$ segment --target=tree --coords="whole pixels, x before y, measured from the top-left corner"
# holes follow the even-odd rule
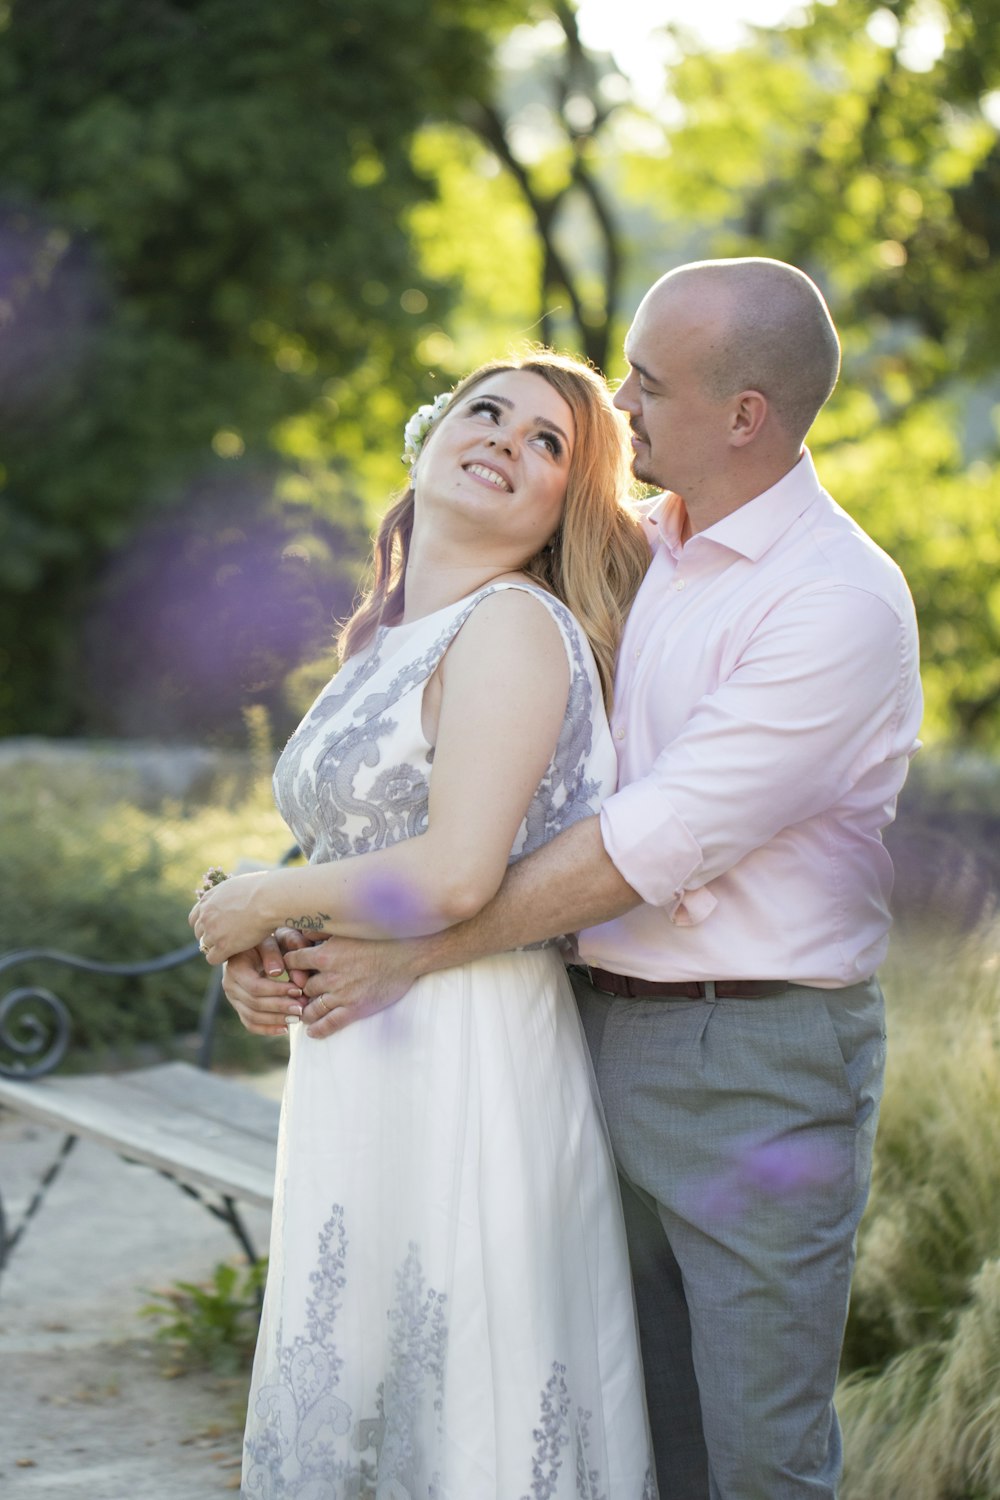
[[[1000,14],[985,0],[950,0],[935,7],[938,23],[928,31],[927,11],[908,1],[842,0],[834,7],[817,3],[802,22],[765,32],[737,52],[715,56],[685,41],[686,54],[671,76],[682,119],[669,133],[669,152],[647,164],[647,182],[667,210],[698,230],[701,254],[766,254],[802,265],[823,285],[844,339],[845,359],[841,385],[810,439],[832,491],[901,563],[913,589],[921,622],[929,735],[994,747],[1000,742],[1000,477],[996,425],[990,418],[1000,364],[1000,217],[996,189],[1000,176],[997,93],[1000,82]]]
[[[0,582],[3,586],[0,729],[63,732],[136,721],[136,681],[121,704],[114,683],[90,670],[112,646],[100,622],[123,617],[107,596],[121,575],[107,560],[131,537],[134,571],[146,521],[181,550],[200,525],[198,495],[225,493],[227,522],[251,531],[260,523],[271,539],[272,564],[254,589],[269,591],[282,574],[280,537],[297,538],[303,518],[287,504],[308,500],[338,524],[349,556],[309,565],[321,575],[304,608],[316,618],[315,597],[341,606],[364,512],[346,468],[365,442],[381,444],[425,387],[420,348],[449,305],[451,288],[432,280],[416,281],[404,216],[429,190],[411,163],[410,142],[421,121],[459,94],[487,94],[494,42],[526,9],[518,0],[501,0],[487,11],[474,0],[428,0],[418,20],[404,0],[14,0],[0,8],[0,456]],[[327,460],[340,430],[342,459]],[[153,703],[158,684],[148,681],[141,690]],[[129,585],[140,612],[144,590]]]

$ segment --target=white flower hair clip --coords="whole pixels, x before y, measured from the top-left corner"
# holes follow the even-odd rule
[[[452,396],[452,392],[441,392],[432,403],[421,405],[410,417],[404,427],[404,450],[401,460],[406,464],[412,466],[416,461],[431,428],[450,402]]]

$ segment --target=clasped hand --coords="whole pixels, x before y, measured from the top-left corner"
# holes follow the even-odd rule
[[[237,875],[227,878],[201,895],[189,913],[188,920],[196,935],[202,952],[209,963],[219,965],[232,956],[253,947],[268,936],[273,926],[262,914],[273,879],[273,872],[263,871]]]
[[[416,975],[405,943],[333,937],[317,944],[295,929],[282,928],[254,947],[229,957],[223,975],[223,990],[247,1030],[259,1035],[283,1035],[289,1019],[300,1019],[311,1038],[324,1038],[354,1022],[390,1006],[405,995]]]

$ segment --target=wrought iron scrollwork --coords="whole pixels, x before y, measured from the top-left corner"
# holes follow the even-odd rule
[[[43,1076],[58,1066],[67,1049],[71,1029],[68,1008],[50,990],[27,984],[0,997],[0,1076],[23,1081]],[[0,956],[0,976],[21,965],[49,964],[114,978],[135,978],[164,972],[201,957],[197,942],[192,942],[153,959],[130,963],[107,963],[49,949],[23,949]],[[211,973],[202,1006],[198,1063],[203,1068],[210,1067],[215,1022],[221,996],[221,967],[216,967]],[[284,867],[301,857],[297,846],[290,847],[278,863]]]
[[[49,990],[34,986],[26,986],[11,991],[0,1000],[0,1075],[10,1078],[27,1080],[41,1076],[53,1070],[63,1058],[69,1042],[71,1030],[69,1013],[61,1000]]]
[[[49,990],[35,985],[26,985],[8,992],[0,1001],[0,1076],[20,1080],[28,1080],[42,1076],[57,1067],[67,1049],[71,1028],[69,1012],[63,1002]],[[155,959],[131,964],[108,964],[46,949],[25,949],[0,957],[0,974],[21,965],[45,963],[113,977],[133,977],[166,971],[199,955],[196,942]]]

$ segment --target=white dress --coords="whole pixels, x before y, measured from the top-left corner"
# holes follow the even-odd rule
[[[557,947],[509,953],[424,977],[399,1003],[322,1041],[294,1026],[282,1112],[268,1282],[250,1396],[241,1493],[257,1500],[568,1500],[651,1500],[655,1495],[632,1295],[616,1178],[579,1018]],[[340,859],[390,845],[425,829],[432,753],[421,728],[422,689],[471,610],[503,584],[490,586],[409,626],[380,630],[368,651],[350,660],[319,697],[282,754],[274,779],[280,809],[311,860]],[[530,851],[594,809],[613,786],[615,761],[590,648],[569,611],[541,590],[531,589],[548,607],[563,634],[571,669],[570,700],[558,746],[520,829],[512,859]],[[374,892],[391,913],[398,891]]]

